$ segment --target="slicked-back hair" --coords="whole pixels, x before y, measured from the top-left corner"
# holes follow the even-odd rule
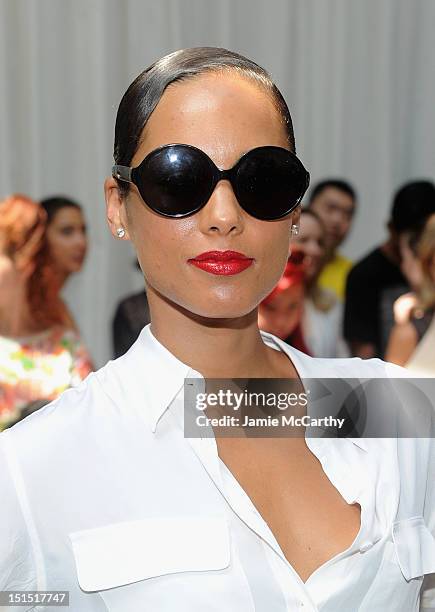
[[[268,93],[282,120],[285,128],[290,149],[296,154],[292,121],[288,107],[281,93],[266,70],[244,56],[226,49],[213,47],[197,47],[174,52],[158,60],[140,74],[129,86],[122,99],[118,109],[115,127],[114,160],[116,164],[129,166],[140,144],[142,134],[151,115],[169,85],[190,79],[208,72],[216,72],[233,71],[256,83]],[[128,190],[128,184],[119,182],[119,187],[125,194]]]

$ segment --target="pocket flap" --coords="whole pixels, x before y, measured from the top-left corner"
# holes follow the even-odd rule
[[[194,517],[152,518],[113,524],[102,527],[69,533],[75,559],[79,584],[84,591],[97,591],[128,584],[148,578],[180,572],[224,569],[230,562],[230,553],[229,532],[226,520],[221,517],[206,518]]]
[[[397,521],[393,524],[392,534],[398,561],[401,571],[406,580],[418,577],[435,572],[435,539],[427,527],[423,516],[417,516],[408,519]]]

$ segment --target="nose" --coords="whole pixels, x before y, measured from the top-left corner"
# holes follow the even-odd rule
[[[74,237],[74,244],[75,246],[84,250],[87,248],[87,239],[86,235],[83,231],[79,230],[81,231],[76,231]]]
[[[208,234],[227,235],[238,235],[243,229],[245,222],[243,212],[237,200],[230,182],[227,180],[221,180],[218,183],[205,207],[199,213],[199,223],[201,231]]]

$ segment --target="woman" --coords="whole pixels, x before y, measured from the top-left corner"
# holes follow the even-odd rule
[[[322,268],[325,254],[325,248],[324,241],[325,229],[319,216],[313,210],[307,209],[301,211],[300,229],[298,234],[295,238],[295,243],[300,250],[305,253],[304,263],[306,271],[306,298],[304,304],[304,310],[302,322],[302,332],[309,350],[309,354],[319,357],[344,357],[350,355],[341,334],[342,326],[342,306],[335,297],[333,293],[321,287],[318,283],[318,278]]]
[[[54,263],[61,288],[71,275],[81,270],[86,256],[87,248],[87,230],[82,208],[77,202],[62,196],[55,196],[45,199],[40,202],[47,214],[47,221],[46,240],[51,262]]]
[[[121,101],[116,122],[114,176],[105,182],[108,221],[114,237],[133,241],[146,281],[151,320],[128,353],[90,376],[85,383],[0,436],[0,496],[0,525],[9,524],[1,543],[0,587],[69,589],[73,609],[83,612],[102,610],[217,611],[352,610],[416,610],[423,574],[435,571],[435,543],[427,525],[433,528],[433,509],[423,500],[434,488],[427,469],[430,441],[372,440],[214,436],[214,431],[183,437],[184,407],[193,384],[209,390],[210,379],[388,376],[395,368],[376,360],[315,360],[258,328],[257,306],[279,281],[287,260],[291,231],[298,231],[300,201],[307,186],[307,173],[295,155],[291,118],[284,100],[266,72],[250,60],[224,49],[200,48],[176,52],[156,62],[133,82]]]
[[[57,284],[53,282],[48,270],[49,262],[44,255],[45,245],[44,239],[46,215],[41,207],[26,196],[13,195],[0,203],[0,429],[7,427],[35,409],[57,397],[66,388],[79,382],[90,372],[91,366],[89,358],[75,330],[70,328],[70,317],[57,293]]]
[[[435,296],[435,215],[428,219],[424,228],[415,234],[404,236],[401,242],[402,270],[414,291],[401,297],[396,301],[394,309],[395,315],[395,324],[391,333],[385,360],[416,370],[422,374],[435,375],[435,332],[434,328]]]
[[[273,334],[284,340],[291,345],[309,355],[300,326],[303,313],[305,290],[305,269],[303,265],[304,253],[293,250],[288,260],[282,277],[270,294],[263,299],[258,308],[258,324],[260,329]]]

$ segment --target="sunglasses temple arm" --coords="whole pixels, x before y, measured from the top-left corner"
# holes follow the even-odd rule
[[[132,172],[133,168],[125,166],[119,165],[114,165],[112,168],[112,176],[117,179],[123,181],[131,183],[132,181]]]

